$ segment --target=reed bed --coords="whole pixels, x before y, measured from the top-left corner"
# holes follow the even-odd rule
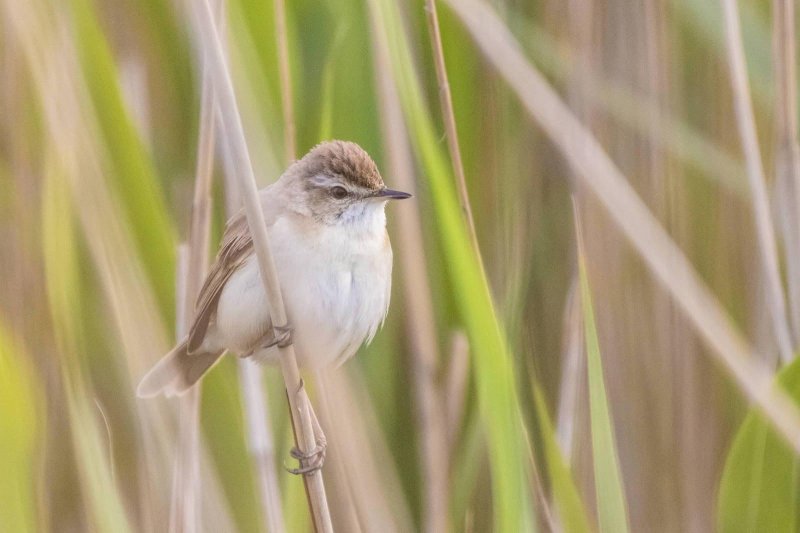
[[[795,9],[792,1],[579,0],[526,3],[460,0],[214,1],[0,0],[0,400],[0,532],[43,531],[569,531],[796,531],[800,520],[796,501],[800,444],[800,206]],[[388,185],[415,193],[414,200],[387,208],[396,267],[391,309],[382,332],[345,366],[309,374],[298,368],[288,347],[278,368],[225,358],[192,394],[178,400],[135,399],[135,383],[185,327],[226,217],[245,206],[277,323],[285,320],[255,193],[309,148],[329,137],[357,141],[375,158]],[[328,438],[327,463],[319,474],[292,476],[289,449],[314,447],[313,408]]]

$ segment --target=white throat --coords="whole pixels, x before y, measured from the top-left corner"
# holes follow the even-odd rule
[[[356,203],[349,207],[341,216],[335,225],[343,230],[352,238],[368,238],[374,236],[378,236],[382,237],[386,226],[385,207],[387,201],[380,201],[370,200]]]

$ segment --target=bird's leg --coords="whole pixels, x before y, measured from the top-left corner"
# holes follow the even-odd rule
[[[288,324],[284,326],[272,326],[269,337],[265,334],[256,346],[250,350],[239,355],[242,358],[246,358],[251,357],[257,353],[275,346],[279,348],[285,348],[292,344],[293,344],[293,328]]]
[[[299,406],[302,401],[308,409],[311,419],[316,445],[309,452],[303,452],[298,447],[293,447],[290,452],[291,456],[300,462],[300,467],[295,469],[287,469],[288,472],[297,475],[301,475],[312,474],[322,468],[326,457],[327,445],[327,440],[309,399],[305,390],[303,381],[301,379],[301,384],[296,394],[296,401]]]
[[[279,348],[285,348],[293,344],[293,329],[289,324],[282,326],[272,326],[272,335],[269,341],[259,347],[261,349],[267,349],[276,345]]]

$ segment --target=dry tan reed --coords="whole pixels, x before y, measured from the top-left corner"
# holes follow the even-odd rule
[[[237,364],[245,418],[247,446],[254,468],[263,516],[266,523],[267,531],[277,533],[285,531],[285,526],[276,466],[274,441],[269,414],[268,398],[264,389],[264,372],[261,366],[248,359],[238,359]],[[224,181],[226,218],[231,219],[238,210],[241,204],[234,177],[235,171],[228,156],[224,161],[225,165]],[[217,22],[224,51],[227,56],[227,20],[224,0],[218,0],[218,5],[214,6],[218,11]]]
[[[179,261],[179,278],[178,283],[182,290],[177,291],[177,301],[180,308],[178,314],[178,342],[188,332],[193,318],[194,304],[208,269],[211,223],[211,190],[214,162],[214,97],[208,73],[204,70],[203,75],[196,171],[189,239],[183,265]],[[201,531],[203,527],[198,515],[200,487],[199,465],[200,457],[200,411],[201,383],[180,399],[179,442],[176,464],[170,531],[185,532]]]
[[[284,144],[285,163],[289,164],[296,159],[296,130],[294,112],[289,54],[285,0],[274,0],[274,11],[277,48],[283,120]]]
[[[255,178],[250,161],[232,82],[220,38],[208,0],[204,0],[196,11],[199,34],[205,37],[202,41],[217,95],[222,129],[230,158],[252,236],[261,276],[270,305],[270,315],[275,326],[287,326],[288,322],[279,283],[269,245],[269,240],[259,200]],[[293,346],[280,347],[280,361],[293,421],[296,430],[298,447],[302,453],[310,453],[317,446],[308,399],[298,368]],[[332,528],[321,470],[304,476],[308,492],[310,508],[317,532],[330,532]]]
[[[193,389],[190,393],[180,399],[178,406],[179,416],[178,442],[174,460],[169,525],[168,531],[172,533],[193,532],[199,531],[202,521],[199,516],[198,498],[200,494],[199,459],[200,444],[199,427],[199,417],[200,393],[198,389]],[[187,301],[187,285],[189,274],[189,244],[179,244],[177,252],[176,275],[176,342],[179,342],[188,331],[191,315],[187,315],[185,302]]]
[[[585,360],[582,353],[583,339],[583,332],[581,326],[580,313],[578,276],[576,272],[572,277],[566,301],[563,320],[563,327],[562,356],[563,365],[559,390],[559,402],[557,412],[556,436],[565,460],[569,465],[572,461],[575,437],[581,395],[585,388]]]
[[[757,232],[760,257],[763,263],[765,288],[775,337],[781,358],[785,363],[793,359],[793,348],[787,320],[786,305],[781,281],[777,248],[766,188],[766,182],[753,112],[742,40],[738,8],[735,0],[721,0],[723,10],[727,51],[737,124],[745,157]]]
[[[462,426],[466,403],[466,395],[469,379],[470,360],[469,355],[469,341],[467,335],[462,331],[455,331],[451,336],[448,361],[443,380],[443,393],[446,411],[447,437],[449,453],[451,458],[455,452],[455,447],[458,440],[458,432]]]
[[[275,466],[275,446],[271,428],[267,400],[263,385],[263,369],[255,362],[248,359],[243,359],[238,362],[240,383],[242,387],[247,435],[248,450],[251,455],[255,469],[256,479],[267,531],[278,533],[286,530],[281,503],[280,489]]]
[[[793,337],[796,343],[800,336],[800,145],[798,141],[796,63],[796,51],[795,8],[793,0],[773,0],[773,69],[775,76],[775,129],[776,141],[775,158],[776,187],[779,192],[776,204],[781,222],[786,259],[788,295]]]

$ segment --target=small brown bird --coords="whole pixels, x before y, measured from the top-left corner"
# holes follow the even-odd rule
[[[388,309],[391,285],[392,251],[386,228],[384,207],[388,200],[409,198],[410,194],[387,189],[374,162],[362,148],[351,142],[332,141],[319,144],[301,159],[290,166],[276,183],[260,191],[260,199],[289,320],[294,330],[293,338],[300,366],[315,367],[340,364],[353,355],[364,341],[370,341],[385,318]],[[270,322],[268,303],[244,212],[240,211],[227,224],[219,252],[199,294],[192,326],[188,335],[144,376],[136,391],[140,397],[181,395],[197,382],[219,359],[225,351],[272,362],[277,361],[275,330]]]

